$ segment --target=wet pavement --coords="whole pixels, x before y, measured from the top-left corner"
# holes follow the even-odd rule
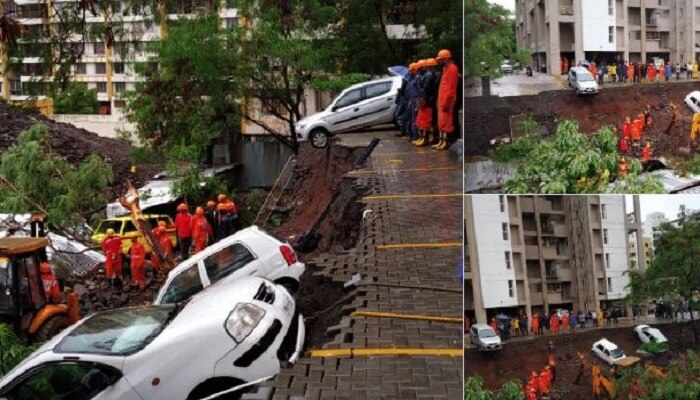
[[[508,74],[491,82],[491,94],[500,97],[528,95],[534,95],[544,91],[567,89],[566,83],[558,77],[541,73],[533,72],[533,76],[530,77],[523,73],[512,74]],[[482,96],[480,82],[470,82],[471,85],[465,91],[465,97],[471,97]]]
[[[352,292],[350,302],[343,306],[343,317],[338,325],[328,329],[334,338],[322,350],[342,349],[365,350],[409,349],[428,352],[428,355],[412,355],[303,357],[293,367],[285,369],[271,382],[266,383],[256,395],[249,395],[243,398],[278,399],[381,399],[394,398],[409,399],[426,398],[453,399],[462,397],[462,360],[463,326],[461,322],[433,321],[431,317],[462,317],[462,287],[456,271],[462,255],[462,197],[461,164],[451,159],[447,151],[438,152],[429,148],[418,148],[386,131],[343,135],[340,139],[344,145],[367,145],[375,136],[382,139],[362,168],[349,173],[347,177],[368,190],[362,200],[365,215],[360,227],[360,236],[354,249],[336,254],[324,253],[311,262],[317,265],[317,273],[338,282],[347,282],[354,274],[362,274],[362,281]],[[420,315],[422,319],[403,319],[392,316],[380,317],[351,315],[362,311]]]

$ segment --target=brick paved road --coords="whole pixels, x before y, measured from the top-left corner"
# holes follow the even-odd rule
[[[339,325],[329,328],[334,338],[324,348],[462,348],[462,324],[388,318],[356,317],[349,315],[353,311],[375,311],[442,316],[462,316],[461,284],[456,275],[456,266],[461,256],[462,230],[461,164],[449,158],[448,152],[438,152],[428,148],[415,148],[407,142],[393,137],[393,132],[372,132],[341,136],[344,145],[365,145],[374,137],[383,138],[364,167],[349,174],[369,190],[363,201],[364,209],[373,211],[362,223],[360,237],[355,249],[341,254],[325,254],[312,261],[320,267],[319,273],[339,282],[346,282],[353,274],[362,273],[363,283],[354,290],[353,300],[343,307],[344,315]],[[462,357],[392,357],[315,358],[303,357],[293,368],[285,369],[254,398],[293,399],[402,399],[427,398],[462,399]],[[444,193],[444,197],[404,197]],[[446,247],[422,247],[427,243],[441,243]]]

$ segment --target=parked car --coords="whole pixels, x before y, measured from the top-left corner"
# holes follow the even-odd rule
[[[301,352],[305,336],[303,317],[296,311],[294,300],[286,290],[263,278],[247,277],[234,282],[222,283],[193,297],[186,303],[127,308],[105,311],[88,317],[68,328],[38,349],[0,380],[0,398],[11,400],[20,399],[110,399],[197,399],[277,375],[283,362],[295,362]]]
[[[478,347],[479,351],[494,351],[503,349],[502,342],[500,337],[488,324],[475,324],[470,329],[470,337],[471,343]]]
[[[510,62],[509,60],[504,60],[500,67],[501,73],[512,73],[513,71],[513,67]]]
[[[562,319],[564,315],[569,316],[570,314],[570,312],[569,311],[564,309],[558,308],[552,312],[557,314],[557,318],[560,320]]]
[[[685,104],[695,113],[700,113],[700,91],[693,91],[686,96],[684,100]]]
[[[643,343],[648,343],[652,342],[659,343],[665,343],[669,340],[663,335],[659,329],[652,327],[648,325],[639,325],[634,328],[635,332]]]
[[[374,80],[354,85],[342,91],[330,104],[325,110],[309,116],[296,123],[295,130],[299,140],[310,140],[312,145],[316,148],[324,148],[328,146],[330,137],[336,134],[359,129],[393,122],[393,117],[396,97],[401,86],[403,78],[399,76],[394,76]]]
[[[616,345],[608,340],[604,338],[593,344],[591,351],[597,356],[607,363],[607,364],[612,365],[626,358],[624,351]]]
[[[657,70],[657,71],[664,68],[665,66],[665,62],[663,58],[657,57],[653,57],[652,60],[654,65]]]
[[[586,68],[580,67],[575,67],[570,69],[568,76],[568,86],[574,88],[577,95],[593,95],[599,93],[599,87],[593,76]]]
[[[102,242],[106,235],[106,231],[110,228],[114,230],[116,234],[121,236],[123,240],[122,245],[122,252],[127,254],[131,247],[131,239],[139,237],[139,233],[130,216],[117,217],[102,219],[93,232],[91,239],[98,247]],[[166,221],[167,226],[169,227],[168,232],[174,247],[178,244],[175,230],[172,219],[169,215],[161,214],[147,214],[143,216],[149,223],[152,228],[157,227],[159,221]],[[150,253],[151,249],[149,243],[142,237],[139,241],[143,244],[147,253]]]
[[[266,278],[287,288],[291,293],[295,293],[299,285],[299,279],[305,269],[305,265],[297,259],[295,252],[289,244],[280,241],[255,226],[251,226],[223,239],[191,257],[171,270],[166,281],[159,292],[154,304],[178,303],[187,299],[198,292],[220,280],[230,281],[253,275]]]

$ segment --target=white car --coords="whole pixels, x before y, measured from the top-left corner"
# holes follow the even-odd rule
[[[591,350],[593,353],[604,361],[609,365],[613,365],[617,362],[626,358],[625,352],[616,345],[608,340],[604,338],[594,343]]]
[[[599,93],[599,87],[593,76],[586,68],[580,67],[575,67],[570,69],[568,76],[568,85],[573,88],[574,88],[577,95],[593,95]]]
[[[510,63],[509,61],[504,61],[500,67],[501,73],[512,73],[513,71],[513,67]]]
[[[88,317],[69,327],[38,349],[0,380],[0,398],[11,400],[27,399],[170,400],[199,399],[228,390],[237,390],[278,374],[283,362],[295,362],[302,350],[305,334],[303,317],[296,312],[294,300],[286,290],[262,278],[249,277],[235,282],[222,282],[179,305],[155,305],[106,311]]]
[[[220,280],[230,281],[249,276],[263,277],[286,287],[291,293],[295,293],[299,285],[299,280],[305,269],[305,265],[297,259],[295,252],[288,243],[284,243],[269,235],[254,225],[223,239],[191,257],[171,270],[166,281],[159,292],[153,304],[179,303]]]
[[[693,91],[686,96],[684,100],[685,104],[695,113],[700,113],[700,91]]]
[[[342,91],[330,104],[325,110],[306,117],[296,123],[295,130],[299,140],[310,140],[312,145],[316,148],[324,148],[328,146],[330,137],[336,134],[372,126],[393,122],[393,115],[396,105],[396,98],[402,85],[403,78],[399,76],[393,76],[356,84]]]
[[[486,324],[475,324],[470,329],[470,341],[481,351],[496,351],[502,349],[502,341],[498,334],[494,331],[492,327]]]
[[[634,328],[635,332],[643,343],[648,343],[653,342],[660,343],[664,343],[668,342],[667,338],[663,335],[659,329],[652,327],[648,325],[639,325]]]

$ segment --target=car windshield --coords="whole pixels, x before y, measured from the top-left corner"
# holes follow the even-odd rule
[[[103,220],[95,230],[94,234],[106,234],[106,231],[111,228],[118,234],[121,232],[122,220]]]
[[[611,351],[611,357],[614,359],[618,359],[624,357],[624,353],[620,348],[616,348],[612,350]]]
[[[177,313],[181,308],[174,305],[161,305],[144,308],[134,308],[106,311],[92,316],[62,339],[55,349],[56,353],[80,353],[114,355],[127,355],[135,353],[141,350],[159,335],[167,324]]]
[[[584,73],[579,73],[578,76],[578,81],[581,82],[585,82],[594,81],[593,75]]]
[[[479,337],[484,338],[495,337],[497,336],[493,330],[489,329],[479,330]]]

